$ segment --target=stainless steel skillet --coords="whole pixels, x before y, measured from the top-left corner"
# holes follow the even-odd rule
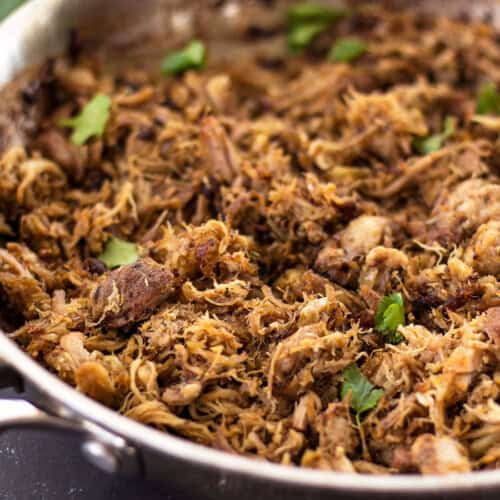
[[[77,392],[30,359],[0,331],[0,385],[20,384],[25,391],[18,400],[0,400],[0,430],[21,426],[39,426],[82,434],[82,451],[96,465],[112,473],[124,473],[175,483],[177,487],[198,498],[238,499],[265,498],[306,498],[371,499],[476,498],[493,499],[500,498],[500,470],[443,477],[395,476],[366,476],[342,474],[286,467],[238,457],[203,447],[144,426],[121,416]],[[98,43],[104,40],[110,60],[126,51],[130,57],[141,57],[141,52],[132,48],[139,46],[143,51],[148,45],[153,50],[155,33],[169,33],[168,41],[173,44],[178,37],[185,37],[191,29],[203,30],[212,41],[216,53],[218,46],[221,57],[236,57],[243,46],[239,40],[241,16],[254,16],[260,20],[264,2],[235,0],[227,2],[159,0],[33,0],[0,27],[0,83],[7,83],[20,70],[64,49],[70,28],[81,27],[86,37]],[[466,12],[473,17],[489,14],[491,19],[500,21],[500,4],[494,0],[393,1],[416,8],[447,12],[451,15]],[[273,12],[264,18],[279,14],[285,2],[276,1]]]

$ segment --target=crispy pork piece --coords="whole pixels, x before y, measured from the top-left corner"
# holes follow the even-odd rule
[[[471,469],[471,465],[464,449],[456,440],[449,437],[439,437],[429,434],[423,434],[416,439],[411,449],[412,460],[423,474],[445,474],[461,472],[469,472]]]
[[[465,252],[465,261],[478,272],[481,274],[489,274],[495,276],[500,276],[500,214],[498,220],[491,220],[479,227],[471,241]]]
[[[488,336],[493,341],[495,345],[500,346],[500,307],[494,307],[487,310],[484,319],[484,329]]]
[[[173,274],[168,270],[157,264],[153,260],[145,258],[129,265],[124,266],[105,275],[92,293],[91,314],[93,321],[106,327],[113,328],[126,327],[145,319],[164,301],[175,292],[174,279]]]
[[[115,406],[118,394],[109,372],[102,363],[95,361],[88,361],[81,364],[75,371],[75,382],[78,389],[85,394],[92,398],[109,406]]]
[[[325,274],[334,281],[344,286],[355,286],[359,275],[359,262],[363,260],[368,252],[383,242],[389,230],[389,221],[386,217],[363,215],[351,221],[347,227],[337,236],[327,242],[320,252],[314,265],[318,271]]]
[[[202,148],[202,153],[208,174],[214,177],[217,181],[228,183],[232,181],[239,170],[237,153],[235,149],[223,127],[217,119],[213,117],[207,117],[203,122],[201,130],[200,140]]]
[[[482,224],[494,219],[500,219],[500,184],[496,184],[480,179],[470,179],[457,185],[449,195],[443,197],[439,203],[433,209],[426,239],[430,242],[436,241],[446,247],[457,244],[466,236],[472,233]]]

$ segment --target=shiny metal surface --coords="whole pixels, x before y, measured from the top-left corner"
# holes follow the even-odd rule
[[[35,406],[27,401],[21,400],[7,400],[0,400],[0,432],[5,431],[14,427],[18,426],[33,425],[40,426],[45,419],[50,418]]]
[[[286,467],[232,455],[198,445],[134,422],[85,397],[37,364],[0,332],[0,360],[18,372],[26,383],[37,391],[31,403],[0,401],[0,428],[25,422],[31,425],[51,425],[82,433],[87,442],[84,446],[85,453],[94,463],[113,472],[123,470],[173,482],[188,493],[207,498],[249,499],[258,498],[314,498],[365,499],[368,495],[371,500],[441,498],[468,499],[472,497],[487,499],[500,498],[500,471],[488,471],[442,477],[396,476],[362,476]],[[206,1],[131,0],[33,0],[0,26],[0,83],[8,82],[18,71],[63,49],[70,28],[81,25],[88,36],[98,41],[104,39],[109,45],[109,55],[118,54],[128,48],[133,57],[133,42],[142,41],[144,47],[155,33],[167,32],[172,43],[179,37],[188,36],[193,28],[201,29],[224,49],[222,56],[238,52],[238,16],[255,14],[254,2],[226,2],[225,7],[216,15],[211,12]],[[475,16],[482,16],[488,13],[495,22],[499,21],[500,5],[495,0],[473,1],[434,0],[430,2],[414,0],[402,2],[416,8],[442,10],[454,14],[465,11]],[[277,10],[285,3],[277,1]]]
[[[15,428],[23,427],[42,428],[53,431],[73,432],[82,436],[82,452],[89,462],[106,472],[113,473],[119,472],[132,476],[138,476],[142,474],[142,460],[139,453],[132,447],[128,445],[124,439],[109,432],[89,421],[82,420],[76,416],[73,416],[63,409],[58,412],[51,413],[43,410],[31,402],[20,399],[2,399],[0,403],[0,433]]]
[[[87,460],[98,468],[109,473],[118,473],[120,465],[118,457],[114,450],[98,441],[92,440],[85,440],[82,444],[81,448],[83,454]]]

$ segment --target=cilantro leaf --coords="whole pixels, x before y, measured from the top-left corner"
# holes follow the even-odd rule
[[[476,112],[481,115],[488,114],[500,114],[500,94],[497,89],[496,85],[492,81],[483,85],[477,98],[476,107]]]
[[[385,392],[381,389],[376,389],[363,375],[357,365],[352,364],[343,371],[344,380],[341,389],[341,398],[345,399],[350,392],[351,394],[351,405],[356,414],[358,419],[363,413],[376,407],[380,399]]]
[[[289,47],[293,52],[297,52],[307,47],[317,35],[325,30],[328,26],[328,24],[320,21],[295,26],[289,30],[287,37]]]
[[[346,9],[325,6],[312,3],[300,3],[291,6],[288,11],[288,43],[289,47],[292,51],[297,52],[307,47],[318,34],[324,31],[331,25],[349,13]]]
[[[102,94],[98,94],[89,101],[78,116],[71,118],[61,120],[59,124],[63,127],[73,128],[73,132],[71,139],[73,143],[80,146],[86,143],[92,137],[100,137],[104,132],[110,116],[111,100],[108,96]]]
[[[104,250],[98,258],[110,269],[133,263],[138,259],[139,254],[137,245],[112,236],[107,242]]]
[[[0,21],[2,21],[12,12],[17,8],[27,1],[25,0],[2,0],[0,3]]]
[[[351,62],[358,58],[366,52],[368,48],[366,42],[358,38],[342,38],[337,40],[331,49],[328,56],[329,60],[337,62]]]
[[[455,133],[456,125],[457,121],[455,117],[448,116],[445,120],[444,124],[444,128],[442,133],[436,134],[426,138],[417,139],[415,142],[415,146],[418,152],[423,155],[431,153],[437,151],[442,148],[443,144]]]
[[[403,338],[397,331],[398,327],[405,324],[404,304],[402,295],[398,292],[384,297],[379,303],[375,317],[375,326],[376,330],[385,336],[388,342],[395,344],[402,342]]]
[[[311,22],[321,22],[332,23],[340,19],[348,14],[347,10],[343,8],[333,7],[329,7],[313,3],[309,3],[299,3],[291,6],[288,11],[288,21],[290,25],[294,25],[303,24]]]
[[[206,48],[202,41],[194,39],[180,50],[169,54],[163,59],[161,66],[162,73],[168,75],[173,75],[180,74],[189,69],[200,69],[204,67],[206,56]]]

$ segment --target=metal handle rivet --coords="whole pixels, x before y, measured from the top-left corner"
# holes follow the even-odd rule
[[[98,468],[109,473],[114,473],[118,471],[119,467],[119,460],[115,453],[107,446],[95,440],[87,440],[81,445],[82,453],[89,462]]]

